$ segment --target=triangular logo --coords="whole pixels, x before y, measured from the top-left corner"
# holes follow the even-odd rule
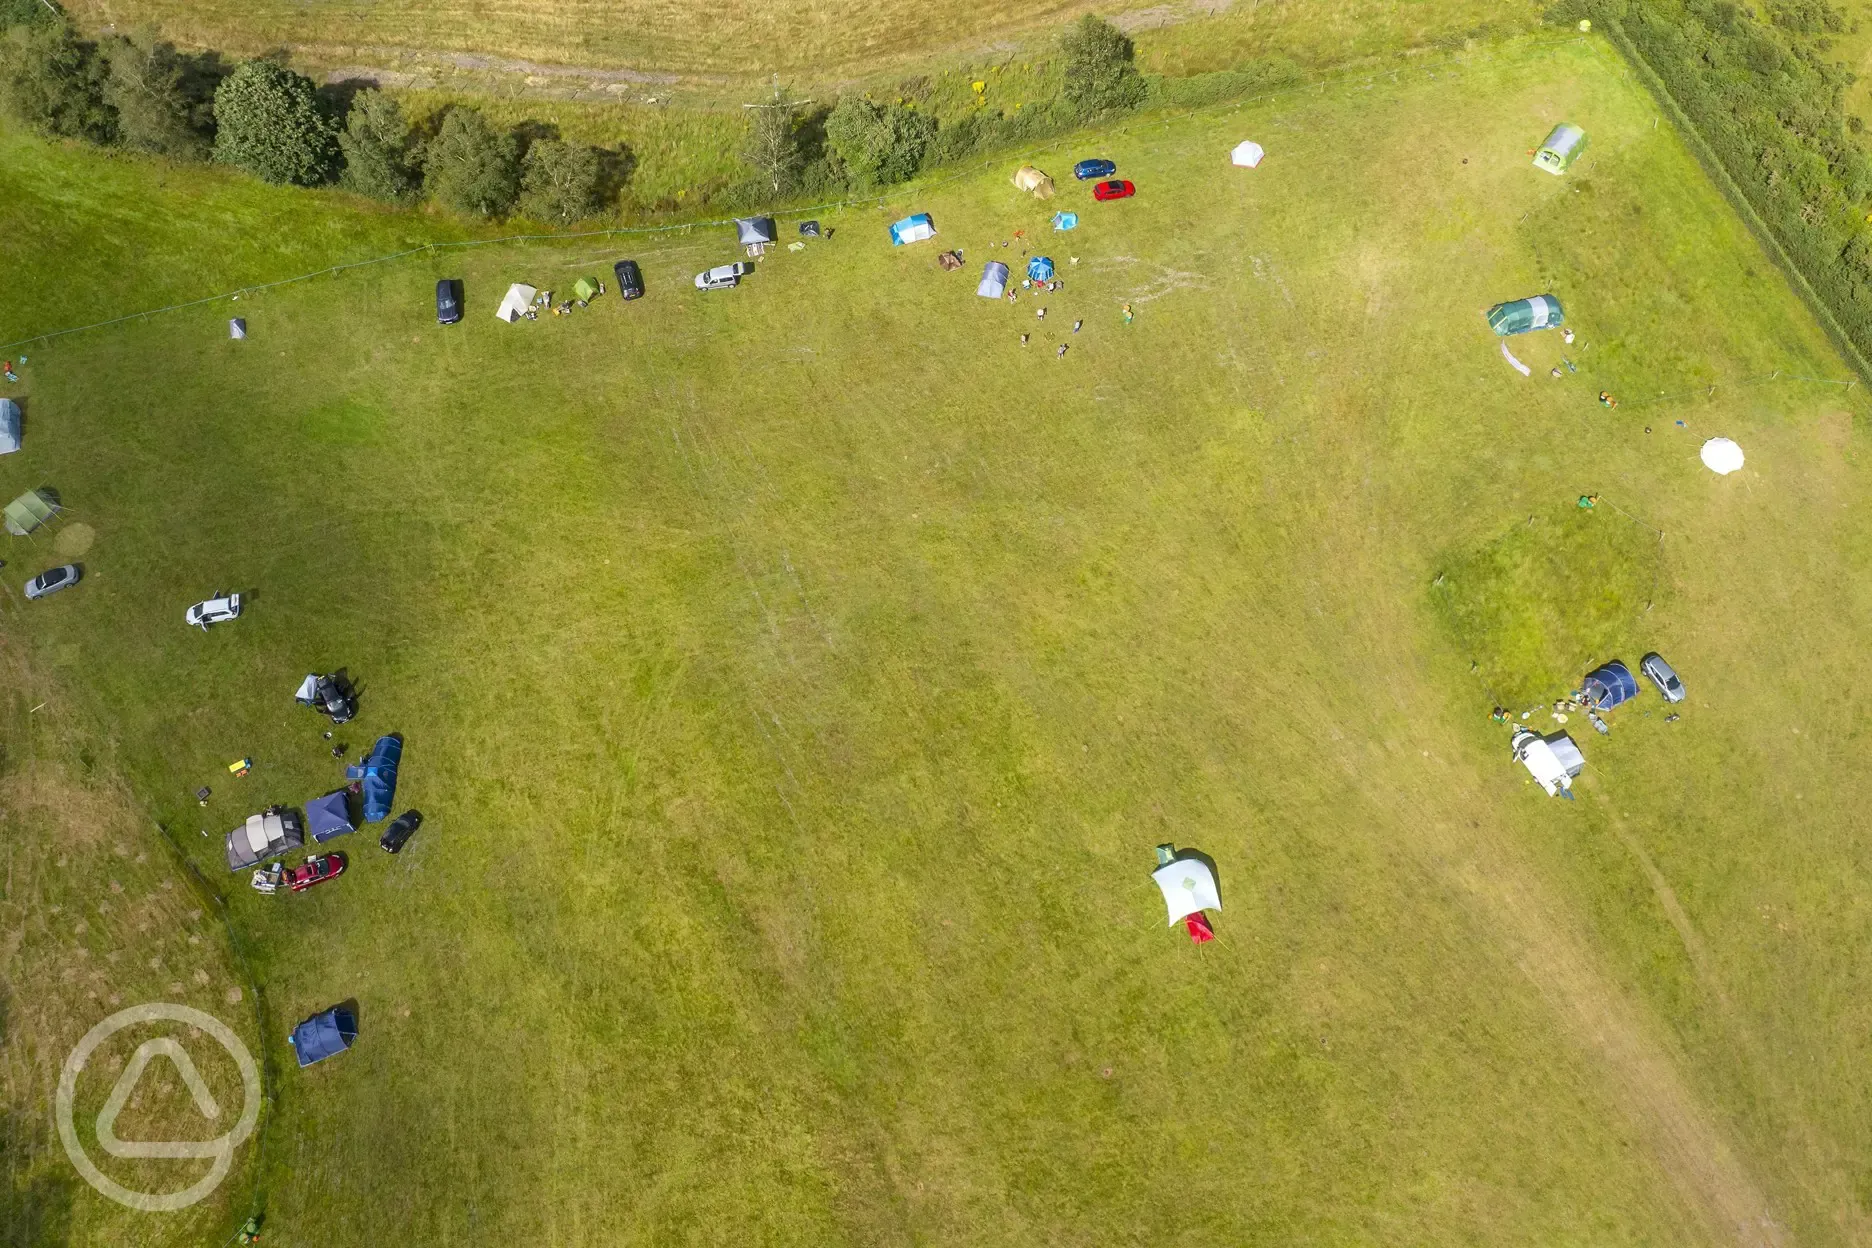
[[[169,1060],[188,1089],[198,1109],[211,1123],[220,1117],[220,1108],[187,1052],[175,1039],[162,1037],[146,1041],[137,1048],[118,1079],[96,1121],[98,1144],[109,1155],[128,1158],[195,1158],[215,1156],[225,1146],[222,1141],[180,1141],[160,1142],[122,1141],[114,1132],[115,1123],[153,1058],[161,1055]]]

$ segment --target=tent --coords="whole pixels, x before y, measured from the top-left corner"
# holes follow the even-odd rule
[[[8,503],[4,509],[4,523],[7,531],[17,536],[25,536],[52,519],[60,509],[59,504],[43,490],[31,490]]]
[[[346,768],[347,779],[362,780],[365,822],[376,822],[388,818],[394,797],[402,744],[396,736],[384,736],[377,740],[363,763]]]
[[[231,872],[255,866],[269,858],[280,856],[304,845],[303,823],[295,808],[275,806],[260,814],[249,816],[244,824],[230,831],[226,837],[226,858]]]
[[[945,271],[955,271],[963,268],[963,258],[959,252],[951,250],[938,253],[937,260],[939,267]]]
[[[341,789],[309,802],[306,807],[307,829],[315,843],[321,843],[356,830],[350,819],[346,791]]]
[[[744,246],[773,244],[777,239],[777,229],[774,219],[769,217],[734,218],[739,243]]]
[[[985,298],[999,299],[1004,296],[1009,275],[1009,270],[1007,264],[996,261],[986,263],[977,291],[978,295]]]
[[[1740,469],[1744,463],[1744,455],[1738,444],[1728,438],[1718,437],[1705,442],[1700,451],[1700,458],[1704,465],[1719,475],[1727,475]]]
[[[497,318],[509,323],[517,322],[532,305],[537,293],[536,288],[522,283],[513,283],[509,288],[496,312]]]
[[[1557,327],[1564,323],[1563,307],[1555,296],[1548,294],[1497,304],[1486,313],[1490,328],[1498,335],[1509,336],[1546,328]]]
[[[1075,229],[1078,224],[1078,217],[1076,213],[1068,212],[1060,212],[1055,214],[1052,220],[1053,228],[1057,231],[1063,231]]]
[[[234,340],[244,340],[247,336],[245,318],[232,318],[229,323],[230,338]]]
[[[18,451],[21,446],[21,411],[17,403],[12,399],[0,398],[0,454],[6,454]]]
[[[1582,683],[1583,698],[1596,710],[1609,710],[1638,695],[1638,685],[1632,674],[1622,661],[1614,660],[1591,672]]]
[[[1055,269],[1052,261],[1049,257],[1035,256],[1029,259],[1027,270],[1027,277],[1034,282],[1042,282],[1049,281],[1054,277]]]
[[[1054,192],[1054,184],[1050,176],[1029,164],[1017,170],[1013,178],[1013,186],[1022,191],[1030,192],[1038,199],[1050,199]]]
[[[1162,891],[1168,911],[1168,925],[1173,926],[1188,915],[1207,909],[1219,910],[1221,906],[1217,884],[1212,870],[1204,859],[1184,851],[1185,856],[1180,856],[1153,872],[1152,877]]]
[[[1264,150],[1259,144],[1252,141],[1243,141],[1232,150],[1231,157],[1232,162],[1236,167],[1256,168],[1264,156]]]
[[[574,297],[579,300],[588,301],[599,294],[599,289],[597,281],[589,277],[581,276],[575,283],[573,289]]]
[[[358,1033],[356,1015],[340,1005],[306,1019],[294,1028],[288,1039],[295,1052],[300,1068],[305,1067],[347,1050],[354,1043]]]
[[[931,217],[928,213],[918,213],[893,223],[888,229],[893,246],[927,240],[937,233]]]
[[[1584,151],[1587,145],[1586,133],[1578,126],[1564,122],[1555,126],[1536,152],[1533,163],[1536,167],[1557,175],[1563,174]]]
[[[1551,796],[1565,794],[1570,797],[1572,780],[1584,767],[1583,755],[1567,734],[1558,733],[1547,739],[1527,728],[1519,728],[1510,743],[1513,756],[1524,764],[1537,783]]]

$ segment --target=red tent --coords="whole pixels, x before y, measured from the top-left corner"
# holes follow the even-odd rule
[[[1193,942],[1198,944],[1210,941],[1215,938],[1214,932],[1202,911],[1197,911],[1186,916],[1185,921],[1186,927]]]

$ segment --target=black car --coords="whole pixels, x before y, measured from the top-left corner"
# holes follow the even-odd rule
[[[641,297],[645,292],[641,271],[637,261],[625,259],[614,264],[614,272],[621,298],[629,300]]]
[[[335,725],[346,723],[356,715],[358,706],[356,695],[344,673],[340,672],[327,675],[308,675],[295,696],[298,702],[330,718]]]
[[[380,838],[380,846],[385,851],[394,854],[400,852],[409,839],[421,826],[423,817],[419,811],[412,809],[406,811],[389,824]]]
[[[461,321],[463,314],[463,283],[458,279],[440,279],[436,286],[436,312],[439,325],[449,325]]]

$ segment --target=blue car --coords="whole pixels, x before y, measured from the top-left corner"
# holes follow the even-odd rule
[[[1104,159],[1087,159],[1077,163],[1073,170],[1075,178],[1080,181],[1107,178],[1115,174],[1117,167],[1114,161]]]

